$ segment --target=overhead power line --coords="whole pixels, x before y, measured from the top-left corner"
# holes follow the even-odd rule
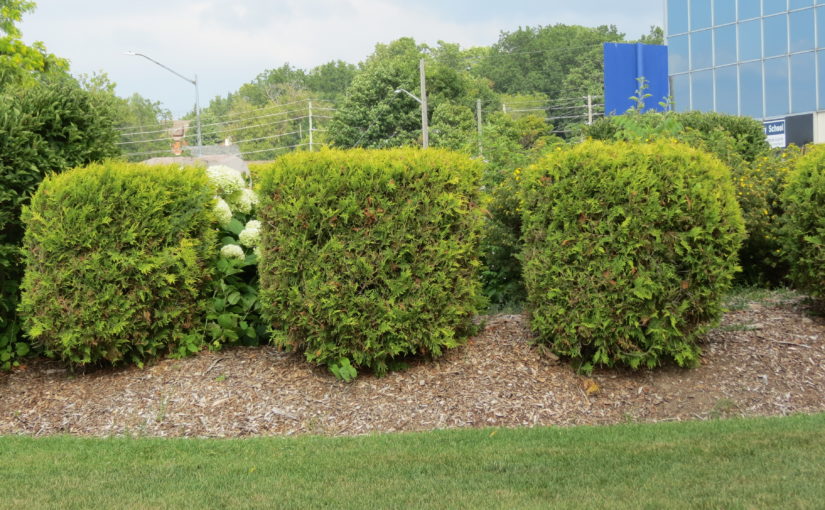
[[[210,134],[228,132],[255,127],[257,127],[280,124],[309,117],[305,114],[304,116],[296,117],[270,123],[266,123],[238,128],[230,129],[211,130],[202,134]],[[161,140],[166,140],[170,137],[163,137],[165,138],[152,139],[136,140],[116,143],[118,145],[122,145],[143,143]],[[240,122],[240,120],[237,121],[212,123],[208,124],[204,124],[201,126],[211,126],[233,124]],[[273,115],[252,117],[242,120],[252,120],[260,118],[275,116],[274,113]],[[303,113],[305,110],[296,110],[288,113]],[[154,131],[156,132],[169,132],[166,130]]]
[[[317,99],[309,99],[307,100],[297,101],[273,105],[252,109],[245,112],[238,112],[226,114],[218,117],[224,119],[230,119],[234,117],[245,117],[252,113],[279,108],[296,104],[307,103],[310,101],[314,101]],[[160,129],[162,130],[150,131],[142,131],[126,133],[122,133],[122,136],[130,136],[140,134],[147,134],[165,131],[168,129]],[[116,128],[117,130],[122,131],[128,130],[134,128],[141,128],[145,126],[132,126],[130,127],[124,127]],[[314,109],[335,111],[335,108],[314,108]],[[169,121],[162,121],[158,124],[175,122],[173,119]],[[277,112],[270,115],[280,114],[284,112]],[[332,102],[325,100],[319,100],[323,102]],[[292,110],[295,111],[304,111],[302,110]],[[225,121],[229,123],[233,121]]]

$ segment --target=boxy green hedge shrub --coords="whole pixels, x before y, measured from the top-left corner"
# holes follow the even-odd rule
[[[211,262],[216,245],[212,207],[216,190],[209,184],[203,169],[107,162],[46,177],[23,213],[26,230],[24,242],[25,272],[20,310],[26,332],[49,356],[56,357],[73,366],[122,361],[139,363],[162,354],[184,354],[198,350],[203,342],[203,290],[211,276]]]
[[[781,200],[784,210],[782,233],[783,248],[785,259],[790,266],[790,279],[796,287],[819,299],[825,296],[825,146],[812,146],[807,153],[796,160],[795,168],[790,171]]]
[[[473,315],[483,303],[478,275],[478,244],[484,213],[479,205],[481,165],[465,156],[441,150],[396,149],[383,151],[355,150],[289,154],[260,172],[261,261],[259,266],[261,287],[262,315],[272,323],[274,343],[285,349],[303,351],[308,361],[325,365],[344,380],[355,376],[357,368],[368,368],[381,375],[401,356],[417,354],[439,356],[445,348],[457,346],[469,331]]]
[[[115,144],[117,137],[111,114],[94,101],[90,94],[68,80],[36,84],[28,88],[0,94],[0,369],[7,369],[16,364],[19,356],[29,351],[29,345],[21,338],[16,311],[19,301],[19,287],[23,274],[23,266],[20,253],[23,235],[23,227],[20,217],[21,210],[42,179],[48,174],[113,156],[119,152]]]
[[[781,214],[778,197],[784,184],[784,175],[799,151],[795,148],[772,152],[765,138],[763,125],[755,119],[711,112],[658,113],[650,112],[642,114],[635,113],[603,118],[584,128],[582,133],[595,139],[640,141],[663,138],[674,139],[714,155],[730,168],[734,184],[737,188],[737,197],[744,216],[747,236],[738,256],[743,269],[736,278],[743,284],[780,285],[788,272],[778,252],[777,219]]]
[[[710,155],[675,142],[637,143],[591,141],[550,154],[526,171],[523,188],[524,274],[532,326],[540,341],[559,354],[579,360],[584,372],[596,365],[654,366],[669,358],[684,366],[698,361],[697,339],[721,313],[721,300],[737,269],[736,255],[744,236],[743,221],[727,167]]]

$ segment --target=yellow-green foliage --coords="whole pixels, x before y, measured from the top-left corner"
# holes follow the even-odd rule
[[[26,230],[24,245],[26,266],[20,310],[27,334],[49,354],[77,367],[104,361],[114,363],[125,361],[140,363],[144,360],[164,353],[183,354],[199,349],[202,341],[202,290],[209,279],[211,269],[208,265],[216,245],[211,208],[215,191],[209,184],[202,169],[106,162],[48,177],[43,181],[23,214]]]
[[[633,143],[588,141],[568,149],[554,151],[524,172],[523,187],[524,276],[532,325],[539,339],[559,354],[581,360],[584,371],[600,365],[654,366],[671,358],[681,365],[691,365],[698,361],[697,339],[721,313],[721,300],[737,268],[736,256],[744,235],[743,222],[728,169],[713,156],[676,142]]]
[[[478,248],[483,213],[479,205],[481,165],[465,156],[441,150],[398,149],[379,151],[356,150],[294,153],[280,158],[260,173],[261,262],[260,267],[262,315],[272,323],[274,343],[286,349],[303,351],[308,361],[329,366],[340,378],[354,377],[356,368],[368,368],[383,374],[399,356],[419,354],[437,356],[446,348],[457,346],[467,331],[480,303]]]
[[[781,253],[780,233],[782,210],[780,196],[789,174],[801,152],[797,146],[791,146],[783,150],[774,152],[758,158],[754,162],[732,168],[733,176],[738,198],[746,225],[747,237],[740,252],[740,263],[743,268],[743,279],[751,283],[776,285],[781,283],[788,270]]]
[[[488,198],[485,203],[489,212],[483,233],[481,244],[482,280],[485,294],[492,305],[510,305],[523,303],[526,295],[523,283],[520,256],[522,248],[521,235],[521,215],[519,205],[518,182],[521,178],[522,169],[517,167],[514,171],[500,172],[504,175],[500,182],[488,185]]]
[[[798,287],[816,297],[825,297],[825,146],[813,146],[807,153],[797,159],[795,167],[789,174],[787,185],[781,197],[781,201],[784,211],[782,234],[785,259],[791,267],[790,276],[793,283]]]

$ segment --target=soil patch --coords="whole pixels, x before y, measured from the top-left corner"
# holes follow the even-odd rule
[[[279,352],[271,347],[239,348],[177,360],[164,360],[147,367],[103,370],[83,375],[71,374],[54,362],[39,359],[11,373],[0,374],[0,434],[111,436],[115,435],[227,437],[306,434],[346,435],[466,427],[505,427],[598,424],[638,421],[652,422],[825,411],[825,319],[813,316],[803,297],[755,301],[725,315],[722,325],[707,335],[701,367],[689,370],[669,366],[655,370],[596,370],[591,377],[578,376],[568,363],[560,363],[531,346],[527,318],[521,314],[488,316],[483,333],[436,361],[413,361],[408,369],[379,378],[363,375],[350,385],[336,380],[325,370],[309,366],[300,355]]]

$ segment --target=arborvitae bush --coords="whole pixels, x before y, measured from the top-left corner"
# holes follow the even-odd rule
[[[42,179],[48,174],[114,156],[118,151],[116,144],[117,136],[110,113],[94,102],[92,96],[71,82],[58,80],[0,94],[0,369],[7,369],[18,363],[19,356],[28,352],[30,346],[21,339],[16,311],[19,301],[19,286],[24,272],[20,254],[23,235],[23,226],[20,217],[21,210]]]
[[[683,366],[698,362],[697,338],[721,315],[721,301],[737,269],[736,255],[744,236],[743,222],[728,169],[712,156],[679,143],[607,143],[592,141],[550,154],[525,172],[523,191],[524,272],[531,322],[539,340],[558,354],[579,360],[585,372],[595,365],[655,366],[668,358]]]
[[[303,351],[308,361],[328,366],[338,376],[347,379],[355,376],[357,368],[368,368],[379,374],[392,367],[393,361],[405,355],[439,356],[445,348],[456,347],[469,332],[472,318],[483,301],[480,297],[478,248],[483,212],[479,204],[481,165],[463,155],[439,150],[397,149],[382,151],[351,150],[294,153],[281,158],[260,172],[261,259],[260,264],[262,315],[272,323],[274,343],[285,349]]]
[[[73,366],[122,361],[139,363],[162,354],[182,355],[199,349],[203,341],[203,290],[211,275],[210,263],[216,246],[212,207],[215,192],[202,169],[109,162],[46,177],[23,213],[26,230],[24,241],[25,272],[20,310],[26,332],[50,356],[59,358]]]
[[[782,233],[785,259],[790,265],[790,277],[795,286],[818,298],[825,296],[825,147],[813,146],[805,155],[798,158],[794,169],[789,173],[787,185],[781,197],[784,210]]]
[[[765,138],[762,123],[753,119],[711,112],[651,113],[642,114],[632,113],[620,116],[605,117],[582,129],[584,134],[595,139],[608,140],[631,140],[640,141],[657,138],[674,138],[692,147],[703,150],[717,157],[730,168],[745,222],[747,235],[739,255],[742,271],[736,278],[744,284],[777,285],[782,283],[788,269],[780,259],[777,231],[778,219],[781,214],[778,197],[784,184],[784,177],[799,151],[795,148],[772,152]]]

